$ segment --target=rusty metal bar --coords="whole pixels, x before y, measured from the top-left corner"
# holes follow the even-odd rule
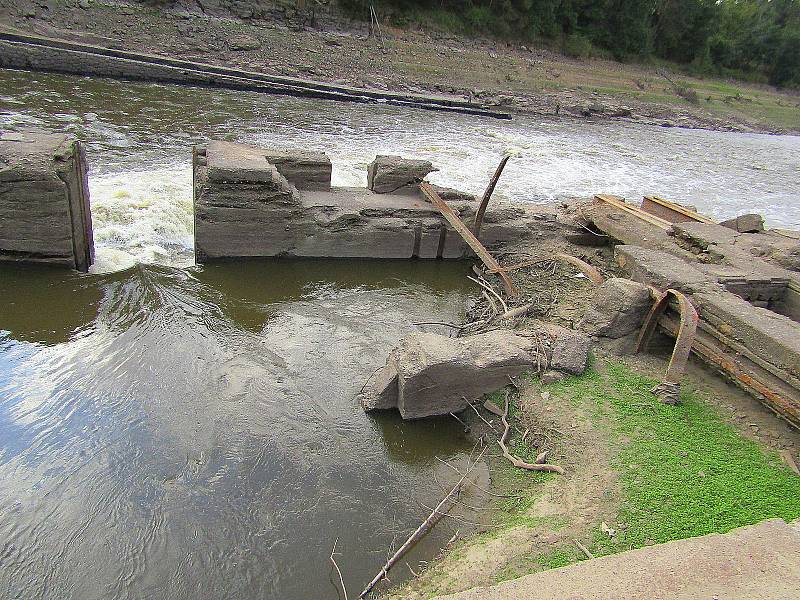
[[[663,402],[669,404],[678,404],[680,400],[679,395],[681,382],[692,347],[699,318],[697,311],[685,295],[673,289],[668,289],[664,292],[659,294],[647,317],[637,340],[636,353],[644,350],[651,339],[661,317],[668,306],[670,297],[674,297],[678,303],[680,315],[680,322],[672,355],[661,384],[653,388],[652,392]]]
[[[426,182],[421,182],[420,189],[423,193],[440,212],[478,256],[491,272],[495,273],[501,278],[507,294],[511,297],[518,297],[518,292],[510,278],[497,262],[448,204],[441,198],[431,185]]]
[[[555,257],[576,267],[590,279],[594,284],[599,285],[603,283],[604,279],[601,273],[592,265],[574,256],[562,253],[557,253]]]

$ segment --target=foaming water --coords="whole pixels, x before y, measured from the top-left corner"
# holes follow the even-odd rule
[[[497,188],[496,195],[535,203],[605,192],[635,199],[651,193],[694,205],[702,212],[721,219],[752,211],[763,213],[770,226],[800,228],[800,137],[669,129],[622,123],[516,117],[510,122],[386,106],[349,104],[248,93],[0,71],[0,113],[7,129],[37,128],[64,131],[87,141],[90,183],[98,256],[97,272],[113,270],[144,262],[184,266],[192,263],[191,146],[215,138],[279,147],[323,150],[332,157],[334,185],[366,185],[366,167],[376,154],[399,154],[430,159],[439,170],[430,178],[435,182],[480,194],[504,151],[515,152]]]
[[[384,561],[386,550],[412,530],[441,493],[432,477],[448,484],[452,475],[434,457],[459,458],[472,444],[452,418],[407,424],[394,415],[366,416],[353,400],[364,379],[383,359],[384,350],[411,329],[413,320],[452,319],[462,300],[463,268],[439,263],[287,262],[277,264],[247,263],[188,270],[144,265],[106,276],[79,276],[41,270],[19,276],[16,268],[0,267],[0,290],[11,304],[0,320],[0,451],[0,598],[270,598],[297,599],[335,597],[328,557],[335,538],[349,589],[365,584]],[[449,524],[442,524],[415,556],[428,557],[454,533]],[[46,289],[63,316],[28,309],[30,296]]]

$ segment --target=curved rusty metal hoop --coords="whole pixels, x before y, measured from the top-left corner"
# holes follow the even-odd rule
[[[636,352],[640,352],[644,350],[651,339],[660,318],[666,310],[671,295],[677,300],[680,313],[680,322],[675,344],[670,361],[661,384],[657,385],[652,391],[663,403],[674,404],[679,403],[680,383],[684,373],[691,349],[699,319],[698,313],[687,297],[679,291],[668,289],[664,293],[652,288],[658,296],[655,303],[646,317],[645,323],[637,339]]]
[[[604,278],[594,266],[574,256],[563,253],[557,253],[555,257],[564,262],[571,264],[576,267],[591,280],[594,284],[599,285],[604,282]]]

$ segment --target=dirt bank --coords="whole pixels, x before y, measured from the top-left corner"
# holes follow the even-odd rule
[[[219,2],[214,10],[200,8],[210,3],[177,3],[174,7],[156,9],[133,2],[118,2],[41,0],[37,3],[9,0],[0,13],[0,26],[83,42],[245,68],[266,73],[303,76],[329,82],[391,90],[455,95],[525,113],[591,118],[625,119],[657,125],[744,131],[786,132],[800,131],[800,96],[762,86],[678,77],[680,83],[697,93],[696,104],[677,95],[670,84],[651,67],[628,65],[602,60],[574,60],[546,50],[484,40],[465,39],[446,34],[383,28],[383,41],[368,37],[365,24],[347,19],[331,5],[321,7],[315,16],[276,3],[270,10],[232,14]]]

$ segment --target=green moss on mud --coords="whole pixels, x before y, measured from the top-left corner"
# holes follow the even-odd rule
[[[696,393],[683,393],[681,406],[663,405],[649,391],[657,381],[636,373],[621,362],[609,362],[602,373],[594,370],[579,378],[569,378],[550,387],[551,393],[575,403],[587,403],[596,418],[603,418],[612,424],[616,451],[612,466],[619,472],[623,498],[613,538],[597,529],[591,549],[597,555],[614,553],[651,544],[719,532],[777,517],[790,521],[800,517],[800,480],[779,459],[739,433]],[[539,557],[540,564],[547,567],[562,566],[581,557],[571,548],[558,548],[551,555]]]

